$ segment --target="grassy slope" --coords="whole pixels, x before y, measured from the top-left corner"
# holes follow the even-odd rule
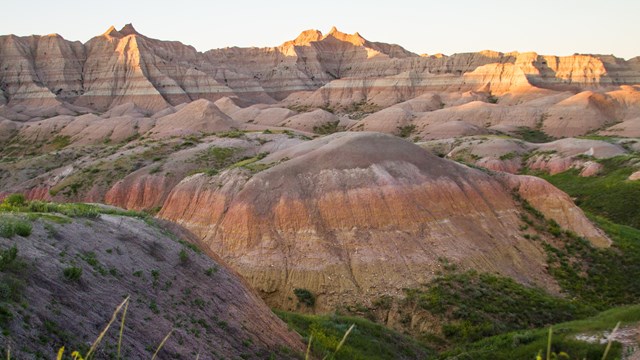
[[[636,161],[638,157],[625,155],[598,161],[605,166],[603,170],[598,176],[590,177],[579,177],[579,170],[571,170],[555,175],[539,175],[576,199],[576,204],[586,211],[606,218],[616,223],[640,228],[640,181],[630,181],[626,180],[634,170],[629,164]]]
[[[419,359],[434,358],[435,354],[423,345],[409,337],[398,333],[388,328],[361,318],[330,315],[304,315],[280,311],[276,311],[277,315],[290,325],[289,326],[302,335],[308,341],[309,337],[313,335],[312,346],[313,354],[320,358],[333,353],[345,333],[352,324],[356,325],[344,345],[336,355],[335,359],[373,360],[380,359]]]
[[[595,314],[593,308],[581,303],[553,296],[538,288],[524,286],[509,278],[488,274],[479,274],[474,271],[462,273],[453,273],[437,278],[422,288],[407,290],[407,302],[427,311],[443,320],[442,332],[448,342],[453,344],[466,343],[479,340],[485,337],[519,329],[527,329],[547,326],[549,324],[581,318]]]
[[[622,326],[640,321],[640,305],[631,306],[611,309],[591,318],[559,324],[553,327],[552,351],[557,353],[564,352],[568,354],[571,359],[601,359],[606,346],[598,344],[590,344],[574,339],[577,334],[601,334],[605,331],[612,329],[618,321],[622,321]],[[496,360],[529,359],[533,360],[539,351],[545,351],[547,345],[548,333],[547,328],[527,331],[518,331],[487,338],[469,345],[441,354],[441,358],[470,359],[479,360],[486,359]],[[614,343],[612,350],[607,358],[612,359],[621,358],[621,344]]]

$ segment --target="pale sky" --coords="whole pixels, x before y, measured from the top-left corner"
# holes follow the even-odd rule
[[[178,41],[193,46],[200,51],[230,46],[275,46],[294,38],[304,29],[317,29],[325,33],[334,25],[343,32],[358,32],[370,41],[396,43],[413,52],[421,54],[472,52],[487,49],[505,52],[512,51],[535,51],[541,54],[568,55],[575,53],[613,54],[623,58],[640,57],[640,0],[482,0],[385,0],[349,1],[345,0],[295,1],[226,0],[222,1],[188,0],[115,0],[105,1],[55,0],[2,0],[0,34],[24,35],[57,33],[69,40],[85,41],[102,33],[112,24],[118,29],[130,21],[140,33],[153,38]]]

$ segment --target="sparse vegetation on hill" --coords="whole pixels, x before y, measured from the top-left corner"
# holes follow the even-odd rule
[[[515,134],[515,136],[525,141],[533,143],[544,143],[549,142],[554,140],[554,138],[550,136],[545,133],[540,129],[535,129],[524,127],[520,127]]]
[[[0,216],[20,216],[34,228],[28,240],[0,238],[0,353],[7,354],[7,344],[11,346],[11,359],[33,358],[40,359],[54,358],[63,345],[65,359],[77,350],[84,357],[111,314],[114,306],[130,295],[129,310],[122,340],[122,358],[151,358],[166,334],[172,332],[157,358],[195,357],[198,352],[220,358],[268,359],[293,358],[302,350],[302,345],[294,334],[288,332],[267,307],[248,291],[236,276],[206,256],[194,246],[169,233],[146,214],[87,204],[61,204],[22,201],[18,196],[11,196],[3,204]],[[117,358],[118,329],[111,329],[104,337],[91,358]],[[227,311],[230,305],[234,307],[234,312]]]

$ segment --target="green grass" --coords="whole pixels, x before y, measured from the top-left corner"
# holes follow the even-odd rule
[[[571,170],[555,175],[539,175],[574,198],[577,205],[585,210],[608,219],[616,223],[640,228],[640,181],[627,181],[628,176],[635,170],[629,164],[640,160],[637,156],[625,155],[598,161],[605,166],[598,176],[590,177],[579,177],[579,170]]]
[[[449,343],[464,343],[478,340],[485,337],[513,330],[542,327],[551,324],[595,314],[593,309],[582,304],[550,295],[541,289],[522,285],[509,278],[484,273],[480,274],[474,271],[462,273],[452,273],[435,279],[420,289],[406,289],[406,301],[412,306],[416,305],[420,308],[428,311],[443,321],[442,332]]]
[[[67,223],[69,220],[54,214],[58,214],[73,218],[97,218],[102,214],[106,214],[122,216],[135,217],[145,219],[149,218],[148,213],[130,210],[123,210],[115,208],[108,208],[90,204],[78,203],[58,203],[39,201],[33,201],[25,202],[19,206],[15,206],[11,205],[5,201],[0,206],[0,229],[2,229],[3,219],[20,219],[14,214],[27,214],[27,217],[32,219],[41,218],[59,223]],[[23,229],[18,231],[27,231]]]
[[[622,326],[640,321],[640,304],[626,307],[615,308],[601,313],[593,317],[575,321],[563,323],[553,326],[552,351],[557,353],[562,352],[568,353],[571,359],[601,360],[606,345],[596,344],[591,344],[575,339],[576,334],[600,334],[605,331],[610,331],[614,328],[618,321],[622,321]],[[512,332],[483,339],[477,342],[458,347],[452,350],[442,353],[440,357],[446,359],[453,358],[463,360],[490,360],[535,359],[536,354],[542,350],[544,355],[547,344],[548,328],[541,329]],[[621,355],[621,345],[615,343],[607,359],[619,359]]]
[[[587,241],[569,233],[564,233],[559,239],[557,246],[545,245],[548,257],[549,273],[556,278],[563,290],[573,297],[600,309],[605,309],[610,306],[635,303],[640,302],[640,249],[640,230],[630,227],[616,224],[601,217],[591,216],[592,221],[607,233],[613,242],[612,248],[598,249],[591,246]]]
[[[320,359],[333,353],[351,324],[356,324],[340,351],[335,355],[335,359],[365,359],[369,360],[384,359],[420,359],[433,358],[434,353],[423,345],[408,336],[403,335],[383,326],[361,318],[330,315],[305,315],[279,311],[275,313],[292,328],[303,336],[307,342],[310,336],[314,337],[311,343],[312,353]]]

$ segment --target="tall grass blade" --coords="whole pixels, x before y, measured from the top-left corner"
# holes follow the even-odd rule
[[[343,337],[336,349],[336,352],[338,352],[344,344],[345,343],[347,338],[355,326],[355,324],[352,324]]]
[[[120,360],[121,356],[121,346],[124,328],[125,320],[129,303],[130,302],[127,302],[124,308],[121,320],[121,324],[120,329],[118,342],[117,349],[117,360]]]
[[[313,337],[311,334],[310,336],[306,352],[305,359],[306,360],[310,360],[310,351],[311,345],[313,338]]]
[[[58,360],[62,360],[62,359],[64,352],[65,348],[63,345],[59,350],[57,354],[57,355],[56,359]]]
[[[162,341],[156,350],[151,360],[155,360],[155,359],[157,355],[164,345],[165,343],[171,335],[173,333],[174,329],[171,329],[169,332]]]
[[[111,319],[95,341],[90,348],[85,357],[85,359],[90,359],[91,356],[95,351],[98,345],[99,345],[107,331],[108,331],[110,327],[116,319],[118,314],[125,304],[128,303],[130,297],[128,295],[123,301],[116,309],[112,315]]]
[[[552,335],[552,327],[550,327],[549,330],[548,338],[547,349],[546,360],[551,360],[551,353]]]
[[[617,331],[621,323],[620,320],[616,325],[611,333],[608,338],[608,342],[603,355],[602,360],[605,360],[609,352],[612,345],[615,334]]]
[[[352,324],[348,330],[347,330],[342,339],[338,345],[332,357],[333,358],[335,358],[335,356],[344,344],[345,343],[347,338],[355,326],[355,324]]]
[[[7,360],[10,360],[11,355],[10,344],[7,344]]]

